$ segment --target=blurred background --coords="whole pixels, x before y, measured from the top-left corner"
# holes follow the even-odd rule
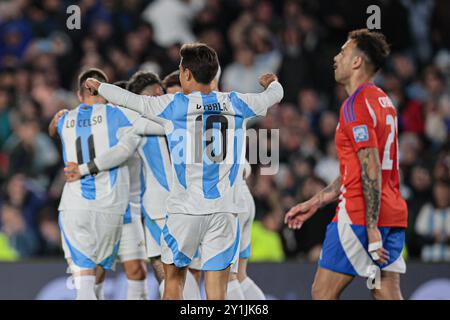
[[[59,229],[57,222],[57,209],[63,184],[60,142],[47,136],[46,129],[55,112],[64,108],[73,108],[78,105],[75,93],[77,73],[88,67],[99,67],[107,73],[111,82],[128,79],[137,70],[154,71],[162,78],[178,68],[180,44],[187,42],[201,41],[213,47],[218,53],[222,69],[221,91],[259,92],[258,76],[265,72],[276,72],[285,89],[285,96],[281,104],[271,109],[267,117],[253,124],[255,128],[280,129],[280,171],[274,176],[261,176],[257,165],[248,181],[256,203],[256,218],[253,228],[251,262],[314,262],[318,260],[326,226],[334,216],[335,206],[325,207],[298,231],[288,230],[282,221],[285,212],[296,203],[307,199],[337,177],[339,169],[334,142],[338,111],[346,95],[342,87],[334,83],[332,61],[346,39],[349,30],[366,27],[368,5],[377,4],[381,9],[381,29],[392,46],[392,54],[384,70],[377,75],[376,83],[384,89],[398,108],[399,122],[401,189],[409,207],[409,224],[404,255],[412,263],[450,263],[450,18],[450,1],[444,0],[288,0],[284,1],[252,0],[86,0],[74,1],[52,0],[0,1],[0,261],[63,261]],[[81,29],[69,30],[65,23],[70,16],[65,9],[74,3],[81,9]]]

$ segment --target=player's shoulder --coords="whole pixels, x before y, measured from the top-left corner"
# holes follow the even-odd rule
[[[386,93],[378,86],[374,84],[367,84],[362,86],[360,95],[365,97],[380,96],[386,95]]]
[[[392,108],[396,109],[392,101],[386,93],[385,93],[383,89],[375,85],[371,85],[369,86],[365,86],[363,89],[363,95],[361,95],[361,98],[364,99],[365,104],[368,104],[371,108],[375,108],[379,107],[384,108]]]

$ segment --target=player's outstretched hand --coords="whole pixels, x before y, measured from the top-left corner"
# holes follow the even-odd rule
[[[81,175],[79,169],[78,164],[73,162],[68,162],[66,165],[66,167],[64,169],[65,178],[67,182],[71,182],[79,180],[81,177]]]
[[[284,220],[288,227],[292,229],[300,229],[304,222],[310,218],[319,208],[319,204],[315,197],[305,202],[298,204],[290,209],[286,214]]]
[[[265,89],[267,89],[267,88],[270,84],[271,83],[275,81],[278,81],[278,79],[276,75],[271,73],[269,73],[261,76],[259,80],[260,85]]]
[[[101,82],[96,79],[92,78],[88,78],[85,82],[85,87],[90,91],[91,95],[97,95],[98,93],[98,89],[101,84]]]
[[[367,228],[368,242],[368,250],[371,255],[372,256],[373,260],[382,265],[385,264],[389,261],[389,252],[384,248],[383,247],[381,234],[378,228],[374,227],[375,228]]]

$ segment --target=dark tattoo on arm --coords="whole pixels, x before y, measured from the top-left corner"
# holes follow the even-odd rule
[[[340,177],[338,177],[331,183],[325,188],[319,192],[318,196],[319,202],[319,206],[321,207],[335,200],[336,200],[339,195],[340,189]]]
[[[381,198],[381,169],[378,151],[376,148],[368,148],[357,151],[361,166],[361,180],[366,209],[366,224],[368,228],[377,227],[380,208]]]

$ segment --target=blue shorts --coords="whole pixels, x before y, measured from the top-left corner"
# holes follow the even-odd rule
[[[402,273],[406,273],[406,266],[401,254],[405,243],[405,228],[391,227],[379,227],[382,237],[383,247],[388,250],[390,259],[385,265],[379,265],[373,261],[368,251],[368,241],[366,227],[359,225],[352,225],[348,223],[331,222],[328,226],[319,262],[319,267],[331,270],[335,272],[356,276],[367,277],[374,265],[378,266],[381,270]]]

